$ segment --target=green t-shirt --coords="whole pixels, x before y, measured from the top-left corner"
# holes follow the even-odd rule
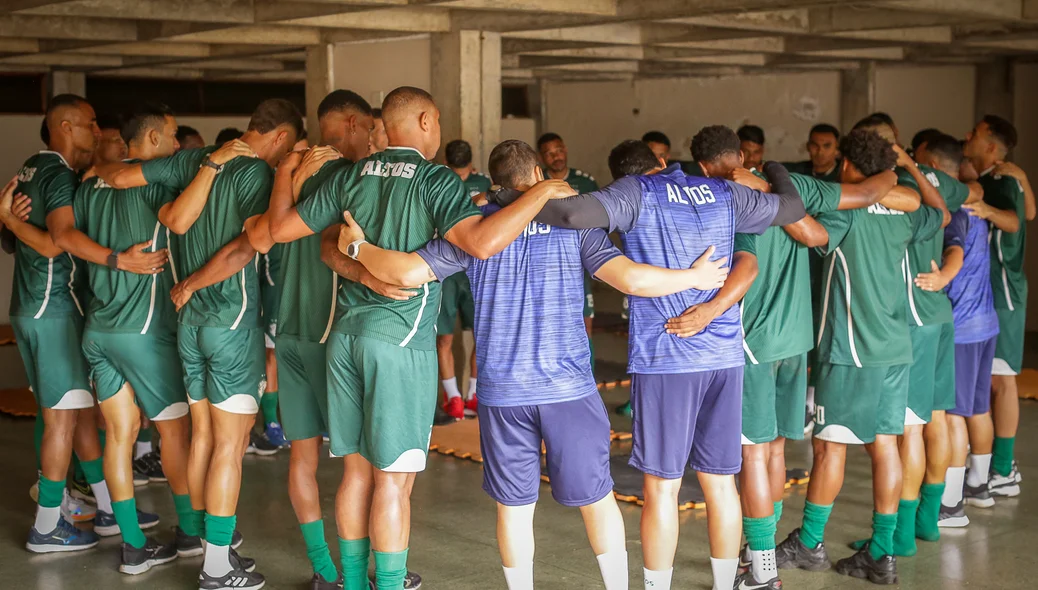
[[[837,159],[833,168],[826,173],[820,174],[815,173],[812,162],[809,160],[798,162],[786,162],[781,164],[791,173],[803,174],[826,182],[836,183],[840,183],[840,169],[841,160]]]
[[[991,279],[994,297],[994,305],[996,309],[1010,310],[1025,309],[1027,299],[1028,287],[1024,269],[1024,257],[1026,246],[1026,225],[1024,192],[1018,181],[1012,177],[995,175],[989,170],[980,176],[979,181],[984,190],[984,201],[993,207],[1004,210],[1015,211],[1020,221],[1019,231],[1015,233],[1007,233],[991,225]]]
[[[158,219],[158,210],[176,197],[170,188],[159,185],[150,185],[121,191],[112,188],[99,178],[92,178],[79,186],[73,207],[76,227],[100,245],[122,252],[136,244],[152,240],[152,251],[167,247],[167,232]],[[156,275],[142,275],[110,269],[106,266],[90,264],[88,268],[92,296],[87,311],[86,327],[97,331],[147,334],[161,331],[176,332],[177,313],[169,295],[174,283],[170,268]]]
[[[179,242],[178,274],[182,278],[200,270],[222,247],[241,235],[246,219],[266,212],[273,183],[273,171],[262,159],[239,156],[227,163],[214,182],[204,209],[197,220]],[[260,326],[259,288],[256,264],[249,264],[235,276],[196,292],[181,311],[180,322],[186,325],[230,328],[256,328]],[[170,157],[142,163],[142,171],[147,182],[172,188],[178,193],[184,190],[194,178],[204,159],[217,148],[211,147],[183,150]]]
[[[906,259],[908,280],[907,284],[909,321],[917,326],[947,323],[953,321],[951,304],[945,291],[935,292],[922,290],[915,285],[914,279],[919,273],[931,271],[931,261],[942,264],[944,245],[944,232],[936,231],[928,237],[918,235],[918,229],[932,227],[932,217],[936,215],[939,223],[942,215],[940,211],[924,205],[909,215],[917,232],[917,238],[908,248]],[[969,196],[969,189],[967,185],[941,171],[919,164],[920,170],[928,181],[938,190],[951,212],[957,211]],[[918,191],[919,187],[907,170],[899,167],[896,171],[899,184]]]
[[[321,236],[320,232],[283,245],[280,274],[277,280],[280,291],[280,300],[277,322],[277,335],[315,342],[325,342],[333,324],[336,308],[336,295],[340,278],[321,259]],[[348,159],[340,158],[325,163],[315,175],[305,181],[301,188],[298,200],[299,205],[309,201],[326,182],[337,173],[354,165]]]
[[[758,275],[744,298],[742,306],[742,321],[744,333],[744,347],[748,363],[754,364],[771,362],[800,354],[812,349],[812,303],[808,248],[793,239],[780,227],[771,227],[755,239],[755,253],[758,259]],[[822,181],[800,174],[791,174],[790,179],[800,194],[810,215],[816,215],[837,210],[840,200],[840,185]],[[738,251],[742,234],[737,234],[736,245]]]
[[[407,147],[392,147],[338,171],[318,189],[313,197],[299,204],[297,209],[303,221],[316,233],[342,220],[342,212],[348,210],[364,230],[368,241],[383,248],[403,252],[414,252],[436,236],[444,236],[457,222],[481,213],[467,195],[461,179],[447,167],[429,162],[415,149]],[[426,283],[409,301],[395,301],[381,296],[354,282],[340,281],[337,318],[333,330],[337,333],[375,338],[404,347],[426,350],[435,349],[435,327],[440,299],[439,282]]]
[[[489,177],[479,172],[472,171],[467,178],[463,182],[466,192],[471,199],[481,193],[485,193],[491,189],[492,183]]]
[[[594,178],[588,174],[578,169],[570,168],[565,179],[568,184],[579,193],[586,193],[596,191],[600,188]],[[549,178],[547,171],[545,171],[545,177]]]
[[[47,318],[84,313],[82,302],[77,299],[73,286],[76,279],[82,280],[83,267],[66,252],[51,259],[43,256],[18,239],[15,246],[15,263],[12,298],[9,313],[11,317]],[[59,153],[50,151],[42,151],[27,160],[19,171],[16,191],[30,198],[33,206],[27,222],[47,232],[46,216],[58,208],[72,205],[79,178]]]

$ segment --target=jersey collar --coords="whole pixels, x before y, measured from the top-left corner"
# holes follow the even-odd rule
[[[57,156],[65,166],[71,170],[72,169],[66,160],[63,155],[58,152],[50,150],[41,150],[38,154],[49,154]]]
[[[993,165],[979,173],[979,177],[983,177],[989,174],[993,171],[996,166],[997,165]]]
[[[420,156],[425,159],[424,155],[420,151],[415,148],[408,146],[388,146],[385,150],[409,150],[414,152]]]

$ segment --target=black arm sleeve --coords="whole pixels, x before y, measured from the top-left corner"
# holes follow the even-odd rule
[[[764,166],[764,172],[771,184],[773,193],[779,196],[779,207],[771,226],[784,226],[801,220],[807,213],[802,199],[791,180],[787,169],[778,162],[767,162]]]
[[[14,254],[16,247],[16,236],[9,228],[5,227],[0,232],[0,246],[5,253]]]
[[[549,201],[535,218],[537,222],[546,224],[556,227],[571,229],[581,229],[610,228],[610,223],[608,214],[602,203],[590,193],[586,193],[564,199],[558,199]]]

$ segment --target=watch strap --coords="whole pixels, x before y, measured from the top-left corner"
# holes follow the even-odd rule
[[[106,260],[108,268],[115,270],[119,269],[118,268],[118,252],[113,251],[112,253],[108,255],[107,260]]]

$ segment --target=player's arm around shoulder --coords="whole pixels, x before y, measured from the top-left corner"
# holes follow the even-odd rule
[[[362,264],[378,280],[403,287],[417,287],[438,279],[429,264],[417,253],[406,253],[383,249],[365,240],[363,231],[349,212],[344,212],[344,223],[340,228],[337,247],[340,252]]]

